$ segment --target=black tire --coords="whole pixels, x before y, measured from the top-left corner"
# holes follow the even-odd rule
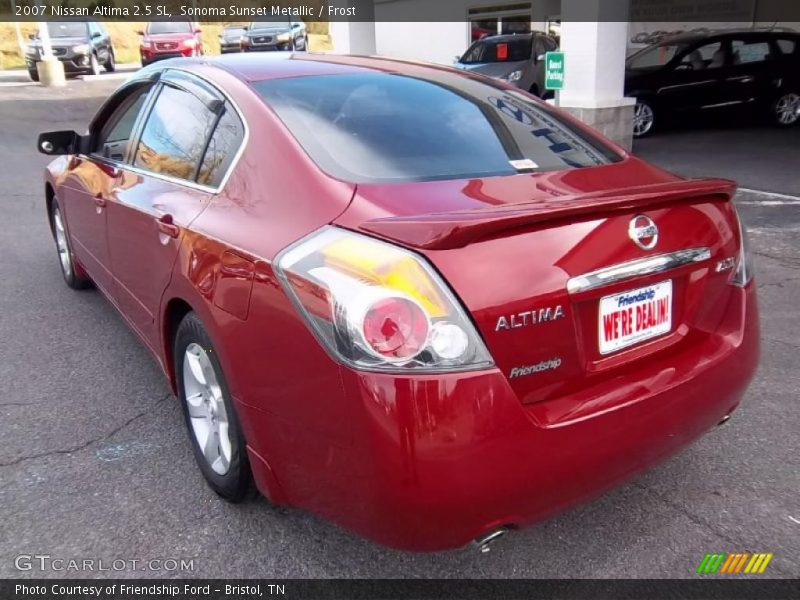
[[[29,69],[28,71],[29,77],[32,81],[37,82],[39,82],[39,75],[37,70],[35,69],[31,70]]]
[[[101,68],[96,54],[90,54],[90,75],[99,75]]]
[[[232,503],[240,502],[253,494],[252,476],[247,455],[245,438],[239,423],[223,371],[206,330],[196,313],[190,312],[183,319],[177,329],[174,340],[173,355],[178,394],[183,410],[188,433],[197,464],[208,484],[219,496]],[[184,359],[187,349],[192,344],[202,347],[212,366],[217,380],[228,421],[228,436],[230,440],[231,454],[227,472],[221,474],[215,471],[206,459],[194,432],[186,392],[186,383],[184,375]]]
[[[772,122],[776,127],[786,128],[794,126],[800,123],[800,91],[792,90],[785,90],[770,103],[770,114]],[[794,107],[792,111],[790,107]]]
[[[92,286],[92,282],[85,274],[82,267],[76,263],[71,248],[68,231],[59,206],[57,199],[54,197],[51,203],[49,216],[54,240],[55,242],[62,274],[65,282],[71,289],[79,290],[88,288]],[[60,233],[63,233],[63,238],[60,237]]]
[[[115,58],[113,50],[109,50],[108,54],[108,58],[106,62],[105,62],[103,66],[106,72],[115,72],[116,68]]]
[[[658,121],[656,110],[653,104],[650,100],[638,98],[634,110],[634,127],[633,134],[634,138],[641,138],[649,136],[655,131]],[[649,114],[649,125],[646,124],[647,116]],[[638,124],[636,119],[641,119]]]
[[[539,88],[537,84],[533,84],[529,90],[529,92],[533,95],[541,98]]]

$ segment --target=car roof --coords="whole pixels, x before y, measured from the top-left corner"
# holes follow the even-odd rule
[[[475,41],[481,42],[485,41],[498,42],[505,42],[522,39],[530,39],[534,37],[544,36],[545,37],[551,37],[546,32],[538,31],[534,31],[527,33],[507,34],[489,35]]]
[[[691,31],[667,36],[658,42],[658,45],[666,45],[676,43],[688,43],[703,40],[709,38],[718,38],[733,35],[741,36],[746,35],[760,36],[769,35],[779,37],[794,37],[800,35],[797,31],[789,29],[783,29],[779,28],[771,29],[747,28],[730,28],[728,29],[712,29],[705,31]]]
[[[189,61],[182,59],[164,61],[164,67],[172,66],[190,69],[190,65],[205,64],[222,69],[248,82],[253,82],[284,78],[344,74],[369,73],[407,73],[411,71],[428,70],[432,71],[451,70],[449,67],[407,60],[378,57],[347,55],[317,54],[302,52],[267,52],[265,53],[239,53],[205,57],[199,60]]]

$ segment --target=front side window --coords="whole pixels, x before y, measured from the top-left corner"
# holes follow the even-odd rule
[[[732,61],[734,65],[743,64],[747,64],[763,62],[771,58],[771,51],[769,42],[765,41],[751,41],[733,40],[731,45],[732,55]]]
[[[627,62],[627,67],[633,69],[648,69],[662,67],[668,63],[680,52],[685,48],[685,44],[662,44],[664,45],[652,46],[644,49],[631,56]]]
[[[431,79],[384,73],[312,76],[270,80],[256,83],[255,87],[319,166],[336,177],[353,182],[382,181],[412,181],[510,175],[523,171],[546,171],[599,165],[619,160],[619,156],[596,140],[590,140],[570,127],[548,108],[515,92],[496,87],[490,83],[465,78],[454,73],[443,72],[431,75]]]
[[[483,40],[476,43],[466,54],[463,61],[466,64],[522,61],[530,59],[532,50],[532,39],[529,37],[522,39],[490,40]]]
[[[723,66],[725,62],[724,50],[722,46],[721,42],[712,42],[693,49],[684,56],[679,63],[681,68],[688,68],[691,70],[700,71],[708,69],[719,68]]]
[[[132,91],[120,104],[100,129],[95,143],[94,154],[104,158],[116,161],[123,161],[126,156],[133,128],[137,118],[144,104],[147,94],[150,89],[149,84]]]
[[[215,116],[199,98],[189,92],[164,84],[148,117],[138,144],[134,161],[134,165],[154,172],[185,180],[193,181],[206,145],[209,134],[216,120]]]

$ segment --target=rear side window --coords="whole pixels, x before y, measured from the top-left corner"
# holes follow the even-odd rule
[[[542,171],[595,166],[621,158],[598,140],[590,140],[563,122],[545,106],[536,103],[519,94],[449,72],[430,74],[431,79],[384,73],[312,76],[271,80],[255,83],[256,88],[321,168],[336,177],[353,182],[382,181],[412,181],[510,175],[522,171]]]
[[[795,52],[797,45],[795,40],[789,39],[777,39],[777,44],[783,54],[792,54]]]
[[[209,141],[197,178],[198,183],[210,186],[217,186],[221,184],[223,178],[234,158],[243,138],[243,126],[238,116],[231,107],[227,105],[219,120]]]
[[[733,65],[763,62],[771,58],[770,44],[766,41],[751,41],[733,40],[731,47]]]
[[[158,95],[141,134],[134,161],[134,165],[154,172],[185,180],[193,181],[205,149],[208,137],[216,121],[216,115],[208,109],[202,101],[187,91],[164,85]]]
[[[485,40],[476,43],[466,54],[463,61],[465,64],[476,63],[511,62],[527,60],[531,58],[532,46],[532,38],[524,39],[509,39],[502,41]]]

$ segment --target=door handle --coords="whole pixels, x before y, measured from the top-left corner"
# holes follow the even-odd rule
[[[97,193],[94,198],[94,201],[97,207],[102,209],[106,207],[107,203],[106,199],[101,193]]]
[[[173,218],[171,214],[164,214],[156,220],[156,222],[159,232],[172,238],[176,238],[179,236],[180,230],[178,226],[174,224]]]
[[[754,81],[755,78],[752,76],[740,76],[736,77],[731,77],[727,79],[727,81],[734,82],[746,83],[750,83]]]

